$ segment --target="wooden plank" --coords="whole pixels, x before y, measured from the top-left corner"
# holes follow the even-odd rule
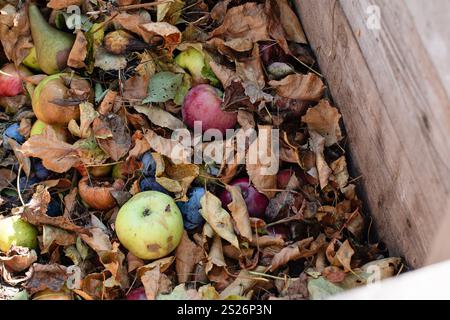
[[[450,300],[450,291],[447,289],[449,284],[447,276],[450,271],[450,260],[433,265],[429,266],[391,278],[379,282],[355,289],[343,292],[343,293],[330,297],[330,300]]]
[[[450,193],[450,143],[450,101],[441,79],[448,77],[445,71],[438,72],[429,54],[432,48],[426,48],[409,10],[401,0],[392,1],[374,0],[341,0],[295,0],[307,36],[317,56],[320,67],[329,84],[330,91],[343,116],[348,135],[351,154],[356,170],[363,175],[362,183],[370,210],[381,238],[386,242],[393,255],[403,255],[412,267],[423,266],[443,215],[450,214],[447,203]],[[381,30],[370,30],[367,26],[367,7],[375,4],[381,8]]]

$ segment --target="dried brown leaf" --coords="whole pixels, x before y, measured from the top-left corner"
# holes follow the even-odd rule
[[[261,282],[261,278],[257,276],[251,275],[248,270],[241,270],[235,280],[227,287],[220,293],[220,298],[225,299],[231,296],[243,296],[247,293],[260,282]],[[264,273],[266,270],[266,268],[261,266],[257,266],[254,271],[260,273]]]
[[[267,17],[264,11],[264,5],[251,2],[240,6],[234,7],[227,11],[223,23],[218,28],[211,32],[211,37],[218,37],[224,39],[227,46],[237,51],[247,51],[252,49],[255,42],[266,40],[271,40],[267,28]]]
[[[234,231],[232,220],[228,212],[223,209],[221,201],[217,197],[211,193],[207,191],[201,200],[201,208],[200,212],[203,217],[217,234],[221,237],[229,242],[238,249],[239,247],[239,243]]]
[[[108,114],[110,115],[97,117],[93,122],[93,127],[94,135],[100,148],[111,157],[114,161],[118,161],[127,154],[131,146],[131,138],[124,121],[121,117],[115,114]]]
[[[189,281],[194,270],[196,264],[200,262],[204,257],[203,249],[190,240],[186,231],[184,231],[183,236],[180,243],[177,248],[175,253],[176,263],[176,270],[179,283],[184,283]]]
[[[299,74],[295,74],[289,75],[283,79],[279,81],[273,80],[269,82],[269,85],[276,89],[277,94],[282,97],[293,99],[297,99],[309,101],[318,101],[322,98],[325,88],[323,81],[318,76],[313,73],[308,73],[307,75]]]
[[[130,252],[128,252],[127,255],[127,261],[128,269],[128,273],[132,272],[137,269],[143,266],[144,266],[144,261],[141,259],[135,256]]]
[[[34,263],[31,270],[31,277],[24,286],[30,294],[33,294],[46,289],[49,289],[53,291],[60,291],[63,287],[68,277],[65,266],[57,264],[42,264]]]
[[[40,135],[35,135],[31,137],[22,145],[21,150],[25,156],[32,157],[36,157],[41,159],[44,166],[48,169],[60,173],[64,173],[81,161],[76,147],[73,146],[58,139],[54,130],[48,125],[44,134]]]
[[[339,123],[341,116],[337,108],[331,106],[328,100],[321,100],[315,107],[311,108],[307,111],[306,115],[302,117],[302,122],[307,123],[309,131],[316,131],[325,138],[325,146],[330,146],[338,142],[342,139],[342,136],[340,128]]]
[[[241,236],[249,240],[252,239],[252,232],[250,224],[249,215],[246,203],[242,195],[240,188],[237,186],[226,185],[226,189],[230,193],[232,198],[232,202],[228,204],[228,208],[235,223],[236,228]]]
[[[44,225],[43,228],[42,244],[43,244],[42,248],[41,253],[48,253],[49,249],[52,244],[56,244],[62,246],[68,246],[76,243],[77,236],[74,233],[68,232],[59,228],[53,227],[48,225]]]
[[[314,131],[309,131],[311,137],[310,141],[312,150],[316,156],[316,167],[318,174],[320,183],[320,187],[323,189],[328,184],[328,180],[332,172],[325,160],[324,155],[325,142],[325,138],[318,133]]]
[[[211,247],[208,253],[208,257],[207,262],[205,266],[205,270],[206,274],[210,274],[208,273],[215,267],[224,267],[227,265],[225,261],[223,250],[223,247],[221,237],[217,234],[215,234],[213,238],[213,243],[212,241]],[[233,248],[238,251],[240,250],[233,246],[230,246]]]
[[[98,228],[92,228],[88,231],[90,231],[90,235],[85,234],[81,234],[80,236],[82,240],[88,244],[92,249],[98,253],[98,252],[105,251],[110,251],[112,250],[112,246],[109,237],[102,229]]]
[[[181,42],[181,33],[179,29],[173,25],[166,22],[150,22],[152,23],[147,23],[139,26],[140,33],[143,38],[147,43],[151,43],[153,37],[158,36],[162,37],[164,41],[164,48],[167,49],[169,54],[171,54]]]
[[[72,5],[80,6],[83,2],[83,0],[51,0],[47,3],[47,7],[57,10],[63,9],[68,7]]]
[[[265,125],[263,126],[258,126],[259,132],[258,138],[251,144],[246,155],[246,170],[251,181],[259,192],[264,193],[269,198],[275,197],[277,186],[277,179],[275,170],[278,166],[278,158],[273,141],[276,137],[273,134],[272,127]]]
[[[37,261],[37,256],[36,251],[25,247],[12,246],[6,254],[0,252],[0,262],[4,264],[7,269],[13,272],[21,272],[28,269],[33,262]]]
[[[16,178],[17,176],[15,172],[9,169],[5,168],[0,168],[0,191],[2,191],[4,189],[9,187],[9,188],[13,187],[13,182]]]
[[[168,128],[174,130],[186,128],[185,124],[181,120],[174,116],[170,113],[158,107],[150,105],[145,106],[134,106],[134,109],[139,112],[146,115],[151,122],[156,125],[162,127]]]
[[[78,30],[76,34],[76,38],[71,50],[67,61],[67,65],[74,68],[83,68],[87,66],[84,62],[85,58],[86,60],[87,52],[87,47],[88,43],[84,34],[81,30]]]

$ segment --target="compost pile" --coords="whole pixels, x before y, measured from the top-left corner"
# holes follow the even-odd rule
[[[327,90],[299,22],[288,1],[192,0],[144,1],[122,0],[110,1],[52,0],[32,2],[1,1],[0,30],[4,58],[0,76],[1,131],[0,196],[0,299],[8,298],[5,287],[17,299],[317,299],[397,274],[402,265],[399,258],[388,258],[386,250],[371,235],[371,220],[362,213],[362,204],[355,191],[357,179],[348,176],[344,133],[339,112],[327,96]],[[214,140],[201,134],[213,128]],[[254,155],[264,153],[266,162]],[[217,134],[230,133],[222,140]],[[231,156],[240,161],[224,161]],[[200,130],[194,125],[201,120]]]

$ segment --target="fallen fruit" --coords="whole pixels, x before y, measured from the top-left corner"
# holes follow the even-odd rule
[[[63,289],[59,291],[53,291],[49,289],[45,289],[45,290],[39,292],[34,295],[32,300],[73,300],[73,297],[70,291],[66,289]]]
[[[60,126],[51,126],[40,120],[36,120],[33,125],[30,132],[30,137],[36,135],[44,134],[43,133],[46,127],[49,126],[53,128],[56,134],[56,137],[61,141],[67,142],[69,135],[69,133],[64,127]]]
[[[94,94],[89,82],[78,77],[62,73],[49,76],[43,79],[35,89],[32,100],[32,104],[33,110],[37,118],[47,124],[54,125],[61,125],[66,126],[72,120],[78,120],[80,116],[79,104],[84,101],[91,101]],[[71,85],[76,81],[77,90],[72,90]],[[66,84],[67,80],[70,84]],[[82,92],[81,95],[77,93]]]
[[[240,187],[243,197],[246,203],[249,215],[256,218],[264,219],[265,211],[269,203],[268,198],[263,194],[257,191],[257,189],[251,185],[248,178],[241,178],[231,182],[230,185]],[[224,190],[220,197],[223,207],[226,208],[228,204],[232,202],[232,198],[230,193],[226,190]]]
[[[7,252],[12,245],[26,247],[33,249],[36,248],[38,243],[37,238],[38,232],[36,228],[32,225],[25,221],[20,218],[20,216],[14,215],[0,220],[0,250],[6,252]]]
[[[126,300],[147,300],[145,289],[144,287],[140,287],[132,290],[126,295]]]
[[[183,220],[180,211],[173,199],[169,196],[163,193],[155,191],[145,191],[134,196],[123,205],[119,211],[115,224],[116,232],[120,242],[126,248],[135,256],[142,259],[157,259],[166,256],[176,248],[181,240],[183,232]]]
[[[204,58],[202,53],[193,47],[189,47],[189,49],[180,53],[175,59],[175,62],[182,68],[187,69],[194,79],[194,82],[199,83],[203,81],[202,71],[205,66]]]
[[[277,175],[277,185],[278,189],[285,190],[292,176],[293,174],[294,176],[294,171],[291,169],[284,169],[286,170],[281,170]]]
[[[0,71],[0,97],[13,97],[18,95],[24,92],[23,79],[21,78],[31,75],[31,72],[21,65],[18,69],[14,64],[10,64],[4,65]]]
[[[40,182],[38,178],[34,176],[26,177],[27,176],[22,176],[19,180],[19,188],[21,193],[25,192],[24,191],[32,189],[32,186]]]
[[[167,194],[169,194],[167,190],[162,186],[158,183],[154,177],[146,177],[142,178],[139,184],[141,192],[142,191],[158,191]]]
[[[227,129],[232,129],[236,125],[237,119],[236,113],[224,112],[221,108],[222,101],[219,97],[220,91],[212,86],[205,84],[201,84],[191,89],[187,94],[184,100],[182,108],[182,115],[184,123],[190,128],[194,128],[194,123],[198,121],[202,124],[202,133],[209,129],[216,129],[220,131],[224,134]]]
[[[41,160],[36,158],[37,159],[33,159],[33,170],[36,177],[38,179],[41,181],[47,180],[51,174],[52,172],[44,167]]]
[[[93,180],[91,181],[87,175],[81,179],[78,184],[79,194],[82,200],[90,207],[97,210],[104,211],[114,208],[117,204],[115,200],[111,194],[111,191],[118,191],[122,190],[124,182],[121,180],[117,180],[112,183],[109,181]]]
[[[15,123],[6,128],[6,129],[3,133],[3,144],[4,148],[8,150],[11,148],[8,142],[8,138],[10,138],[21,144],[26,141],[25,140],[25,136],[24,138],[20,133],[19,128],[20,130],[20,125],[17,123]]]
[[[150,47],[147,43],[137,39],[129,33],[123,30],[117,30],[107,34],[104,39],[104,46],[107,51],[113,54],[118,55],[126,54],[132,52],[141,51]]]
[[[112,165],[101,165],[103,166],[99,166],[89,167],[88,170],[89,174],[93,176],[98,178],[101,177],[105,177],[109,175],[111,173],[112,169]]]
[[[142,157],[141,161],[142,163],[142,171],[145,177],[154,177],[156,172],[156,163],[152,156],[151,152],[146,152]]]
[[[283,224],[279,224],[267,228],[267,231],[269,235],[274,236],[280,236],[284,239],[288,239],[291,233],[289,227]]]
[[[31,33],[36,52],[36,55],[39,66],[46,74],[54,74],[59,72],[66,68],[69,54],[75,39],[73,35],[61,31],[48,24],[35,4],[31,3],[29,6],[28,13],[29,16]]]
[[[24,59],[22,62],[25,66],[34,70],[37,72],[41,71],[39,65],[37,58],[36,49],[33,45],[28,54]]]
[[[180,210],[183,217],[184,224],[185,230],[192,230],[202,225],[204,221],[202,216],[199,211],[201,207],[200,201],[205,193],[205,189],[200,187],[193,187],[187,195],[189,199],[187,202],[177,202],[177,205]]]
[[[63,214],[63,210],[61,201],[57,195],[56,196],[52,196],[52,197],[47,209],[47,215],[53,217],[61,216]]]

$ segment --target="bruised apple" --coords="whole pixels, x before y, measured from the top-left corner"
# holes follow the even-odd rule
[[[89,82],[77,76],[73,76],[67,73],[62,73],[48,76],[41,81],[35,89],[32,98],[32,105],[34,113],[38,119],[47,124],[54,125],[67,126],[71,120],[78,120],[80,116],[79,103],[86,101],[92,101],[94,94]]]
[[[177,247],[182,237],[183,231],[183,220],[179,209],[173,199],[169,196],[163,193],[156,191],[148,191],[139,193],[126,202],[120,209],[116,220],[115,227],[118,238],[122,245],[137,257],[145,260],[156,259],[166,256]]]
[[[194,123],[197,121],[201,122],[202,126],[202,133],[209,129],[216,129],[224,133],[225,133],[227,129],[232,129],[236,125],[237,119],[236,113],[225,112],[221,108],[222,101],[220,97],[220,91],[212,86],[206,84],[202,84],[192,88],[185,97],[182,108],[182,115],[184,123],[190,128],[194,128]]]

